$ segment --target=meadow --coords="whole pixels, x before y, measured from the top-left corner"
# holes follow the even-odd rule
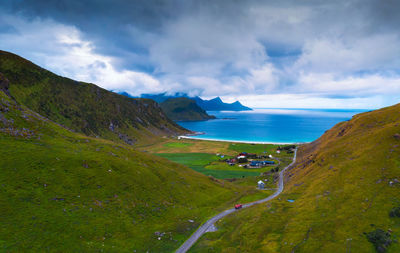
[[[253,144],[197,140],[185,139],[164,139],[162,142],[151,145],[143,146],[138,148],[186,166],[205,175],[220,179],[236,179],[240,178],[253,177],[255,186],[256,182],[254,177],[269,173],[271,169],[275,170],[287,166],[291,161],[293,154],[284,151],[278,154],[276,151],[278,148],[282,148],[286,145],[262,144]],[[273,158],[268,160],[273,160],[275,164],[260,168],[245,168],[237,165],[231,166],[223,160],[236,157],[240,152],[254,153],[260,155],[273,155]]]

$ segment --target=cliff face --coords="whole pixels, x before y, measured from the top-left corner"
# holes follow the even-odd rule
[[[208,115],[206,111],[199,107],[194,100],[183,97],[178,98],[170,98],[159,104],[162,109],[170,119],[180,121],[193,121],[213,119],[216,118],[212,115]]]

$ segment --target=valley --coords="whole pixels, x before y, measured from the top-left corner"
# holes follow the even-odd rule
[[[79,82],[56,75],[16,55],[0,50],[0,216],[0,249],[6,252],[37,251],[110,252],[174,252],[198,229],[215,223],[216,231],[199,235],[190,252],[398,252],[400,231],[400,104],[355,115],[349,120],[338,123],[313,142],[300,145],[281,145],[197,140],[180,137],[192,133],[169,118],[156,102],[149,99],[134,99],[110,92],[93,84]],[[296,162],[289,167],[296,153]],[[251,201],[258,204],[250,207]],[[240,210],[232,209],[238,205]]]

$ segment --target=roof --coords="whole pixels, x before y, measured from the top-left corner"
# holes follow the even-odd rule
[[[261,180],[257,182],[259,183],[257,184],[266,184]]]

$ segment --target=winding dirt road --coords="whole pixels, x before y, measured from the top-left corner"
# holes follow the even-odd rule
[[[202,225],[192,234],[190,238],[185,241],[181,246],[181,247],[176,250],[176,253],[183,253],[187,252],[200,237],[205,233],[212,227],[214,227],[215,222],[228,215],[238,210],[234,208],[223,211],[212,218]],[[247,208],[251,206],[269,201],[275,198],[281,194],[283,190],[284,186],[283,178],[283,174],[287,168],[291,167],[295,163],[297,154],[297,148],[296,148],[293,159],[292,163],[291,163],[282,170],[280,171],[279,175],[278,190],[273,194],[266,198],[253,202],[243,205],[242,208]]]

